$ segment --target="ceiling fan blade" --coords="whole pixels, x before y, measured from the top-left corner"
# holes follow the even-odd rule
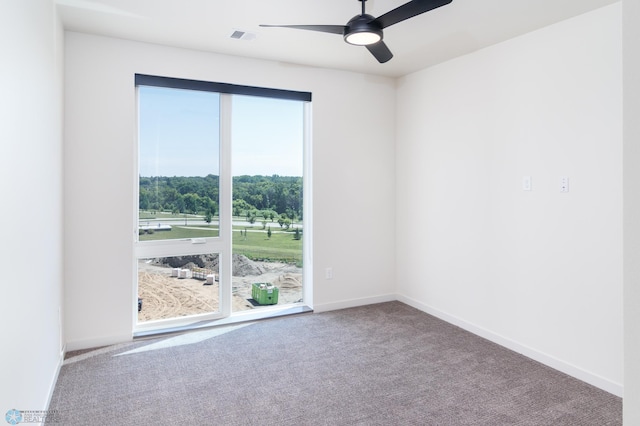
[[[380,63],[384,63],[388,61],[393,57],[392,53],[383,41],[379,41],[379,42],[365,46],[371,53]]]
[[[382,15],[375,19],[383,28],[385,28],[410,18],[448,4],[452,2],[452,0],[412,0],[405,4]]]
[[[270,25],[260,24],[260,27],[266,27],[289,28],[307,30],[328,33],[343,35],[344,33],[345,26],[341,25]]]

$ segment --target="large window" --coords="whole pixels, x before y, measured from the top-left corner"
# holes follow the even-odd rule
[[[271,310],[304,303],[303,278],[305,229],[304,198],[304,148],[308,141],[309,93],[287,91],[149,76],[136,75],[138,99],[138,205],[136,210],[138,229],[135,247],[138,276],[137,292],[138,328],[158,328],[256,310]]]

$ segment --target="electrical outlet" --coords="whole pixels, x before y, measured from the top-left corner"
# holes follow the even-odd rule
[[[560,192],[569,192],[569,178],[565,176],[561,176],[563,177],[560,177]]]
[[[332,267],[327,267],[325,270],[325,278],[326,280],[330,280],[333,279],[333,271]]]

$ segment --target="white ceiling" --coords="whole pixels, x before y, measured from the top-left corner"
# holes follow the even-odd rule
[[[385,41],[395,57],[385,64],[379,64],[364,47],[348,45],[339,35],[280,28],[261,28],[258,24],[323,24],[344,25],[352,17],[360,13],[361,3],[356,0],[68,0],[56,0],[65,28],[74,31],[193,49],[321,67],[340,69],[396,77],[424,68],[612,3],[620,0],[455,0],[450,4],[386,28],[384,32]],[[377,17],[403,4],[407,0],[370,0],[366,2],[367,13]],[[229,38],[235,30],[245,31],[256,35],[252,40]]]

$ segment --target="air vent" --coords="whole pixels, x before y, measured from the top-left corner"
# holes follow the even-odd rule
[[[246,41],[254,39],[256,36],[256,34],[240,30],[234,30],[232,34],[230,36],[231,39],[242,40],[246,40]]]
[[[230,37],[233,39],[241,39],[246,33],[242,31],[234,31],[231,35]]]

